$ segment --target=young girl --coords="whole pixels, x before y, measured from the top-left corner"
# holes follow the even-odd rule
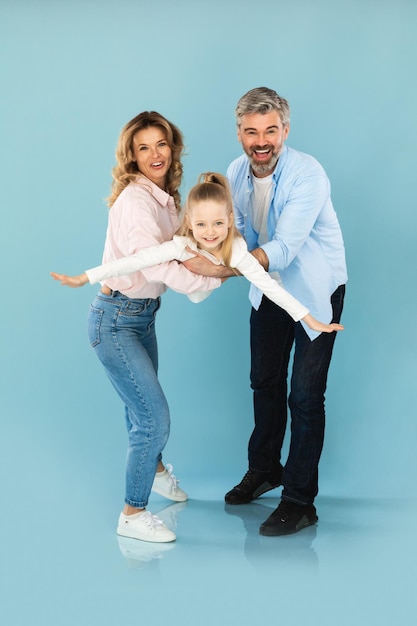
[[[222,264],[233,269],[237,275],[243,275],[277,305],[286,310],[295,321],[302,321],[313,330],[328,333],[345,329],[342,325],[334,323],[329,324],[321,323],[309,314],[308,309],[292,296],[271,277],[248,250],[245,242],[234,226],[232,199],[227,180],[221,174],[209,172],[201,175],[199,183],[191,189],[187,199],[184,218],[179,233],[170,241],[140,250],[137,254],[115,260],[89,270],[77,276],[69,276],[52,272],[52,277],[63,285],[71,287],[79,287],[89,282],[93,284],[112,277],[124,275],[172,260],[184,261],[198,254],[208,257],[213,263]],[[191,301],[198,302],[208,296],[212,291],[188,293]]]

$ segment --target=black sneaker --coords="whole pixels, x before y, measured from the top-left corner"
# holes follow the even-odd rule
[[[248,503],[266,492],[271,490],[281,485],[282,471],[282,467],[279,467],[276,473],[257,472],[250,470],[247,471],[241,482],[225,495],[225,501],[229,504],[243,504]]]
[[[301,505],[291,501],[286,500],[282,500],[277,508],[260,527],[259,531],[261,535],[272,536],[278,536],[291,534],[299,531],[306,527],[314,524],[318,521],[318,517],[316,513],[316,509],[314,505]]]

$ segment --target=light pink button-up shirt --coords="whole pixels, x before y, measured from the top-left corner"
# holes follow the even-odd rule
[[[142,249],[171,240],[179,225],[178,216],[173,198],[145,177],[139,176],[135,183],[131,183],[122,191],[109,211],[109,218],[103,257],[103,263],[138,253]],[[181,293],[189,293],[217,288],[221,283],[220,279],[201,276],[192,273],[176,261],[172,261],[144,269],[129,275],[106,279],[105,284],[115,291],[119,291],[130,298],[157,298],[169,287]]]

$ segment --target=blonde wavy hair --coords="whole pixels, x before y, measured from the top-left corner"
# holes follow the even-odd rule
[[[227,238],[221,243],[221,254],[222,260],[225,266],[231,268],[230,264],[234,239],[241,236],[235,227],[233,209],[233,203],[230,188],[227,179],[221,174],[213,172],[206,172],[199,175],[199,182],[189,192],[185,205],[185,212],[183,221],[179,231],[180,235],[187,236],[195,241],[193,234],[186,217],[191,214],[195,205],[207,201],[214,201],[226,205],[227,211],[231,213],[233,219],[232,224],[228,231]]]
[[[152,127],[157,127],[162,130],[172,151],[172,162],[167,174],[166,185],[166,190],[174,199],[178,213],[181,208],[181,198],[179,190],[182,181],[183,171],[181,160],[184,150],[183,136],[178,127],[173,124],[156,111],[144,111],[128,122],[121,131],[116,149],[116,164],[112,171],[113,180],[110,195],[107,199],[108,206],[112,207],[117,198],[126,186],[135,180],[140,173],[136,161],[134,160],[133,139],[137,132]]]

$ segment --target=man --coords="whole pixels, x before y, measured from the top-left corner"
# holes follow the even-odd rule
[[[254,257],[291,293],[309,308],[312,315],[324,322],[340,322],[347,278],[343,238],[330,196],[330,183],[321,165],[311,156],[287,147],[285,143],[290,129],[289,103],[270,88],[253,88],[239,100],[236,110],[237,133],[245,153],[229,165],[227,175],[232,189],[237,225]],[[253,390],[255,426],[249,441],[248,451],[249,469],[239,484],[225,495],[226,503],[235,505],[247,503],[279,485],[284,485],[280,505],[260,527],[260,533],[269,536],[290,534],[315,523],[318,519],[314,503],[318,490],[318,466],[323,444],[325,419],[324,397],[335,334],[319,334],[292,320],[286,312],[263,296],[255,287],[251,286],[249,297],[252,303],[251,322],[251,386]],[[289,454],[284,467],[280,463],[281,450],[287,422],[287,376],[290,353],[294,343],[294,354],[290,394],[288,400],[291,413],[291,436]],[[224,277],[232,274],[226,269],[208,268],[201,259],[193,260],[186,265],[195,272]]]

